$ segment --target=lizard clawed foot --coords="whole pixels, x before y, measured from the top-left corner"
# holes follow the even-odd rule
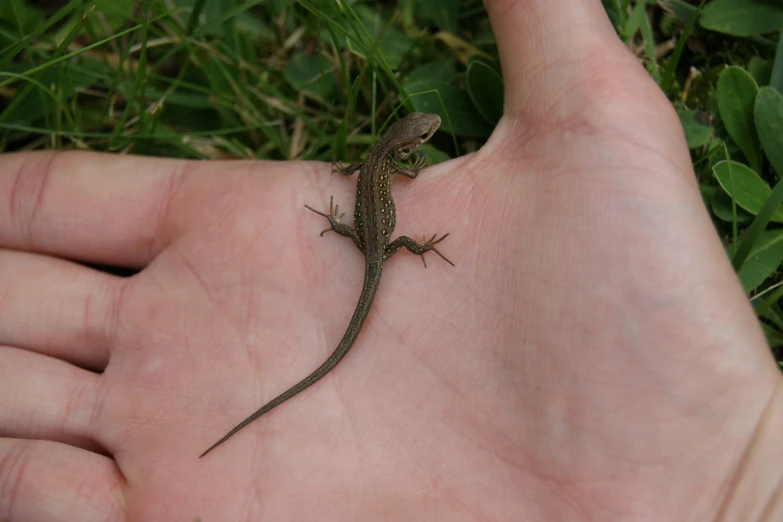
[[[421,153],[417,151],[413,162],[413,170],[419,171],[428,165],[425,157]]]
[[[434,246],[450,235],[447,233],[440,237],[436,233],[428,239],[423,235],[421,243],[417,242],[411,238],[406,236],[401,236],[397,238],[388,245],[386,249],[386,260],[403,247],[412,253],[420,256],[426,269],[427,266],[426,261],[423,254],[429,251],[433,251],[449,264],[453,266],[455,265],[439,251]]]
[[[425,258],[424,257],[424,253],[431,250],[441,257],[441,258],[452,266],[456,266],[433,246],[437,244],[449,236],[449,232],[445,234],[439,238],[437,238],[437,232],[430,239],[426,239],[426,236],[422,236],[422,242],[420,245],[422,250],[419,254],[424,264],[425,268],[427,267]]]
[[[323,236],[326,232],[334,230],[342,225],[341,219],[344,217],[345,213],[339,214],[339,205],[335,205],[333,202],[333,195],[330,198],[330,213],[326,214],[314,209],[306,204],[305,207],[310,210],[317,214],[322,216],[328,219],[331,225],[331,227],[324,230],[320,233],[320,236]]]

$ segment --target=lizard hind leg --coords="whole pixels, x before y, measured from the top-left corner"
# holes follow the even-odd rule
[[[362,241],[355,229],[341,222],[341,220],[345,214],[343,213],[339,213],[339,205],[334,205],[333,196],[330,199],[330,210],[329,214],[321,212],[307,205],[304,207],[315,213],[328,219],[330,223],[330,227],[324,230],[319,234],[322,236],[329,231],[334,231],[340,235],[351,239],[360,251],[364,252],[364,249]]]
[[[426,268],[426,261],[424,257],[424,252],[433,251],[449,264],[455,266],[451,261],[434,247],[450,234],[447,233],[438,238],[436,233],[428,239],[423,237],[421,244],[407,236],[401,236],[392,241],[386,248],[386,260],[404,247],[412,253],[420,256]]]

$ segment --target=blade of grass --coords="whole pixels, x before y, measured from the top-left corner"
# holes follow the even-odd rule
[[[23,75],[15,73],[0,71],[0,76],[8,76],[28,82],[39,89],[43,93],[49,96],[55,103],[59,100],[52,90],[36,79],[27,77]],[[14,128],[14,124],[9,124],[2,121],[2,115],[0,115],[0,128]],[[22,130],[22,125],[16,130]],[[69,119],[72,124],[76,123]],[[66,113],[67,116],[69,113]]]
[[[82,30],[87,19],[92,10],[80,18],[82,22],[74,25],[74,26],[56,48],[52,54],[52,59],[46,63],[51,64],[56,63],[58,58],[61,58],[75,38]],[[0,121],[4,121],[10,115],[14,114],[15,110],[32,94],[35,86],[32,82],[28,82],[13,98],[0,115]],[[30,75],[30,72],[36,70],[43,71],[43,67],[28,69],[22,76]],[[13,81],[10,79],[4,82],[0,82],[1,87]],[[53,96],[56,103],[59,100],[59,96]]]
[[[770,81],[770,86],[776,89],[779,93],[783,94],[783,28],[781,28],[781,34],[778,40],[778,44],[775,55],[773,65]]]
[[[197,29],[193,34],[194,39],[205,39],[205,33],[218,27],[223,25],[235,17],[247,11],[256,6],[266,3],[266,0],[254,0],[241,3],[232,9],[228,9],[219,17],[209,21]]]
[[[756,315],[760,317],[764,315],[783,295],[783,286],[779,286],[778,288],[771,292],[769,296],[760,304],[755,308]]]
[[[735,249],[737,244],[738,234],[737,207],[736,198],[737,197],[731,196],[732,210],[732,242],[731,246],[732,250],[732,257],[734,257],[736,253]],[[724,153],[724,159],[725,159],[729,174],[729,183],[731,194],[736,194],[733,175],[732,172],[732,163],[726,143],[724,141],[722,145]]]
[[[122,144],[117,143],[123,135],[123,131],[132,111],[138,102],[138,112],[141,118],[141,123],[140,128],[144,128],[146,112],[144,105],[144,85],[146,77],[146,55],[149,24],[148,15],[148,1],[142,2],[142,16],[140,40],[141,46],[139,53],[139,59],[136,65],[135,80],[130,92],[126,96],[126,102],[122,113],[115,125],[114,130],[110,139],[110,147],[116,150],[125,146],[124,139]],[[137,95],[140,91],[141,95]]]
[[[133,134],[133,139],[171,139],[180,140],[187,137],[199,137],[203,136],[208,137],[219,135],[228,135],[253,130],[258,127],[254,125],[245,125],[214,130],[194,131],[175,133],[170,132],[138,133]],[[0,123],[0,129],[5,129],[21,131],[48,136],[58,136],[69,137],[77,139],[88,138],[109,138],[113,134],[106,132],[92,132],[61,130],[55,130],[51,129],[18,124],[6,123]],[[269,125],[275,125],[276,123],[269,122]]]
[[[206,0],[196,0],[193,6],[185,31],[186,35],[190,36],[197,25],[200,14],[201,14],[206,3]]]
[[[138,24],[104,39],[83,47],[77,50],[60,56],[44,63],[36,67],[26,70],[23,75],[25,77],[50,67],[58,63],[69,60],[92,49],[97,48],[130,33],[139,30],[143,25]],[[149,20],[150,23],[161,19],[170,16],[170,13],[164,13]],[[13,78],[0,83],[0,88],[4,87],[13,82]]]
[[[0,70],[6,69],[13,58],[33,41],[37,40],[39,36],[68,16],[78,7],[82,5],[83,0],[73,0],[61,8],[50,17],[48,17],[44,23],[37,27],[14,45],[0,52]]]
[[[747,230],[732,260],[732,264],[736,272],[739,271],[757,240],[759,236],[765,229],[775,211],[783,202],[783,180],[777,182],[769,197],[764,204]]]
[[[666,93],[668,93],[683,51],[688,39],[693,31],[694,26],[700,15],[706,0],[702,0],[683,30],[679,38],[672,54],[663,73],[660,85],[661,89]]]

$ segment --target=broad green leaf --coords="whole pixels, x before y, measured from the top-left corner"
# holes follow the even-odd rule
[[[377,61],[376,53],[381,55],[390,68],[394,69],[398,67],[413,43],[410,39],[397,30],[390,26],[389,22],[381,17],[379,12],[366,6],[359,5],[355,10],[372,41],[367,40],[368,34],[360,33],[347,39],[348,47],[353,53],[362,58]]]
[[[404,84],[405,91],[410,98],[410,102],[416,111],[434,113],[440,115],[442,120],[441,129],[462,136],[484,138],[489,136],[493,129],[478,112],[465,91],[454,85],[435,82],[418,81]]]
[[[783,3],[776,0],[713,0],[704,7],[700,21],[700,25],[707,29],[736,36],[758,36],[779,30],[783,25]]]
[[[417,3],[420,9],[421,13],[431,19],[439,29],[452,33],[457,33],[458,29],[457,24],[460,4],[460,0],[418,0]]]
[[[714,193],[709,201],[713,213],[717,218],[729,223],[734,221],[734,213],[736,210],[736,218],[739,223],[746,222],[753,216],[737,205],[734,210],[731,197],[725,192],[719,189],[715,189]]]
[[[769,85],[770,78],[772,70],[772,62],[765,60],[758,56],[753,56],[748,63],[748,71],[751,75],[758,86],[764,86]]]
[[[284,70],[284,76],[287,82],[295,89],[299,90],[304,89],[312,92],[318,95],[323,99],[327,100],[332,97],[336,87],[329,62],[323,57],[319,55],[309,55],[299,52],[293,55]]]
[[[783,181],[778,181],[768,197],[767,197],[750,226],[746,230],[742,240],[732,260],[732,264],[737,272],[741,268],[750,251],[757,241],[759,236],[763,232],[770,221],[774,221],[776,216],[780,211],[783,204]]]
[[[470,59],[466,73],[466,82],[468,94],[478,111],[489,124],[496,125],[503,113],[504,96],[502,79],[498,71],[490,64],[479,58]]]
[[[774,326],[779,330],[783,330],[783,318],[777,308],[771,306],[775,303],[783,296],[783,287],[779,287],[767,294],[762,298],[753,300],[752,304],[758,316],[769,322],[770,326]]]
[[[430,166],[433,165],[444,162],[450,159],[448,154],[445,153],[428,144],[425,144],[419,149],[424,156],[426,160],[426,164]]]
[[[769,81],[769,85],[775,89],[780,93],[783,93],[783,36],[778,38],[778,43],[774,58]]]
[[[762,87],[757,96],[755,106],[755,120],[757,132],[765,153],[777,175],[779,179],[783,179],[783,96],[772,87]]]
[[[783,345],[783,335],[777,331],[773,328],[765,324],[762,324],[762,328],[766,337],[767,342],[770,348],[777,348]]]
[[[676,111],[684,131],[688,147],[691,149],[704,146],[712,140],[714,133],[713,128],[706,122],[706,118],[700,118],[700,112],[693,110],[690,111],[681,109],[677,109]]]
[[[428,82],[452,83],[456,83],[458,79],[457,71],[453,60],[440,60],[438,61],[425,63],[411,70],[405,79],[406,83],[430,81]]]
[[[473,38],[471,40],[471,44],[475,46],[495,46],[497,41],[489,23],[488,17],[487,17],[479,21],[478,27]]]
[[[698,10],[697,6],[689,4],[682,0],[658,0],[658,5],[672,17],[681,24],[687,24]]]
[[[709,206],[711,201],[714,197],[716,193],[724,194],[724,192],[718,187],[711,183],[703,183],[699,183],[699,191],[705,206]]]
[[[745,262],[739,271],[738,276],[746,293],[755,289],[777,270],[783,260],[783,229],[762,232],[750,252]],[[729,245],[726,252],[731,255],[733,245]]]
[[[757,172],[761,172],[761,153],[759,140],[754,123],[754,105],[758,88],[752,77],[740,67],[729,66],[719,76],[717,84],[717,99],[720,114],[727,132],[743,153],[751,168]]]
[[[772,192],[768,185],[764,182],[758,174],[743,164],[731,161],[731,178],[729,174],[729,165],[727,161],[722,161],[713,166],[713,172],[724,191],[735,199],[738,205],[754,215],[758,213]],[[776,222],[783,223],[783,208],[778,207],[772,215],[771,220]]]

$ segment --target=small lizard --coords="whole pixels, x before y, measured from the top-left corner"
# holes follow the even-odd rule
[[[363,162],[353,164],[335,170],[348,176],[359,170],[357,183],[354,219],[355,229],[342,223],[338,207],[330,198],[330,214],[325,214],[306,205],[306,208],[328,219],[331,226],[320,233],[334,231],[340,235],[350,238],[365,256],[365,275],[361,293],[353,315],[342,339],[330,357],[314,371],[298,383],[266,404],[235,427],[203,453],[199,458],[203,457],[260,416],[306,389],[334,369],[352,347],[368,315],[381,279],[383,265],[389,258],[403,247],[425,259],[423,253],[432,250],[450,264],[455,266],[434,247],[449,235],[448,233],[438,238],[436,234],[420,243],[406,236],[402,236],[390,241],[396,222],[396,209],[391,193],[392,175],[399,174],[412,178],[416,178],[423,163],[420,156],[411,168],[399,165],[398,160],[407,158],[415,149],[428,140],[437,130],[441,121],[438,115],[422,113],[412,113],[392,124]]]

